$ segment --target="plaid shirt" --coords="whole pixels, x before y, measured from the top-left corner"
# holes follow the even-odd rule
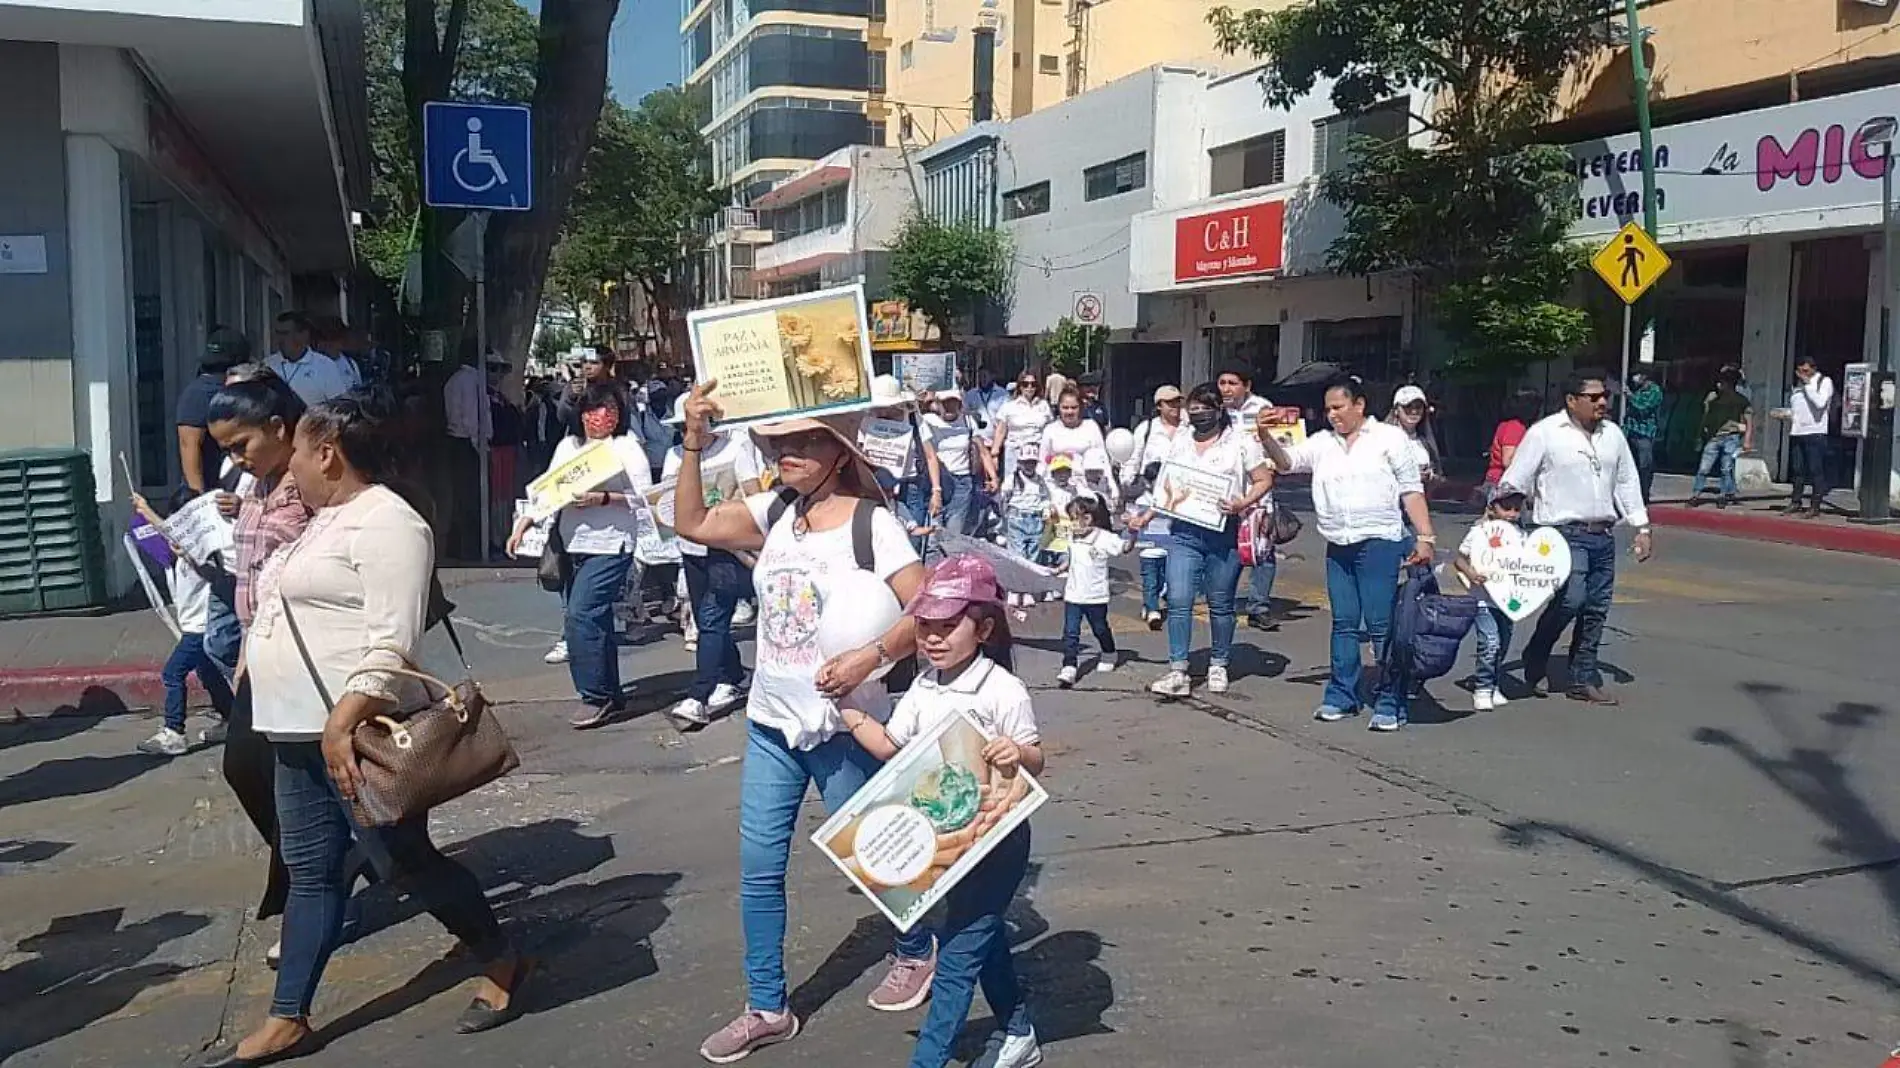
[[[256,584],[266,562],[279,549],[298,540],[309,521],[310,515],[292,478],[287,475],[267,494],[259,484],[241,504],[234,526],[234,541],[236,549],[236,613],[242,626],[249,628],[256,610]]]

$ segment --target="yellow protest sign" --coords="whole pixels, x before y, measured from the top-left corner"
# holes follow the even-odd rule
[[[530,483],[527,488],[527,504],[522,513],[535,522],[551,516],[570,503],[578,494],[588,492],[625,471],[624,463],[610,441],[596,441]]]
[[[1596,272],[1626,304],[1635,302],[1667,271],[1672,261],[1638,223],[1632,221],[1624,225],[1592,258],[1591,263]]]

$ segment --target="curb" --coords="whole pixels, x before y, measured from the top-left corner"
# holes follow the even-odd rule
[[[163,708],[165,690],[162,679],[163,663],[120,664],[90,667],[39,667],[0,670],[0,710],[11,710],[15,717],[36,718],[74,714],[100,716]],[[190,683],[190,700],[193,707],[207,707],[209,699],[194,677]]]
[[[1828,525],[1815,520],[1800,520],[1761,515],[1727,513],[1717,510],[1664,505],[1652,508],[1650,515],[1653,525],[1733,537],[1746,538],[1896,560],[1900,560],[1900,528],[1849,525],[1843,526]]]

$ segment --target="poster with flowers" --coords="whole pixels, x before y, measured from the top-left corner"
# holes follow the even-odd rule
[[[862,285],[854,285],[792,296],[699,310],[687,316],[697,382],[716,381],[713,397],[721,406],[720,426],[741,426],[798,417],[858,410],[870,407],[871,351]]]

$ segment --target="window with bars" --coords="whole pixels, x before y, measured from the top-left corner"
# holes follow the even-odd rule
[[[1408,104],[1403,97],[1379,105],[1355,115],[1334,115],[1314,123],[1313,171],[1316,176],[1332,172],[1352,162],[1352,141],[1358,137],[1368,137],[1383,142],[1391,142],[1408,136],[1410,123]]]
[[[1084,200],[1091,201],[1103,199],[1143,188],[1146,183],[1146,153],[1142,152],[1084,169]]]
[[[1278,130],[1268,134],[1216,148],[1210,151],[1210,193],[1216,195],[1280,184],[1285,181],[1285,130]]]
[[[1038,69],[1040,74],[1047,75],[1057,75],[1061,73],[1061,61],[1059,55],[1043,54],[1038,56]]]
[[[1050,209],[1051,184],[1047,180],[1024,187],[1003,194],[1003,219],[1013,220],[1047,213]]]

